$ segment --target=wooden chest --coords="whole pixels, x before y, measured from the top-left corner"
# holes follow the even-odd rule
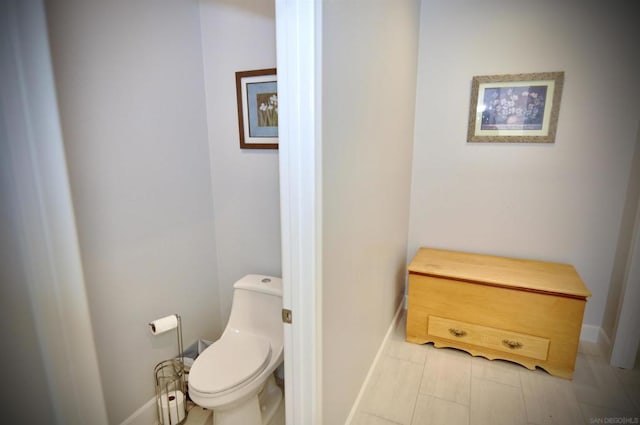
[[[591,294],[572,265],[483,255],[426,248],[421,248],[409,265],[408,309],[406,335],[407,341],[420,344],[432,341],[436,347],[453,347],[490,359],[504,359],[518,363],[530,369],[539,366],[551,374],[570,379],[573,375],[586,300]]]

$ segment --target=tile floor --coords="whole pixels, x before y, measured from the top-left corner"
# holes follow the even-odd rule
[[[190,400],[187,400],[187,418],[182,425],[213,425],[213,411],[205,409],[197,405]],[[285,425],[284,410],[284,404],[276,413],[270,422],[270,425],[278,424],[279,425]],[[284,381],[276,375],[276,382],[284,392]]]
[[[187,403],[187,419],[183,425],[211,425],[213,422],[212,415],[212,411],[208,410],[196,405],[193,402],[189,401]]]
[[[451,349],[435,349],[432,344],[416,345],[404,341],[404,315],[384,348],[384,352],[365,391],[360,407],[351,425],[519,425],[640,424],[640,368],[626,370],[609,367],[597,343],[581,342],[573,381],[554,377],[541,370],[532,371],[510,362],[473,357],[465,352]],[[211,411],[190,404],[186,425],[212,425]]]
[[[183,425],[213,425],[213,412],[196,405],[189,401],[187,404],[187,418]],[[270,425],[278,424],[279,425],[285,425],[284,410],[284,405],[276,413],[270,422]]]
[[[532,371],[510,362],[473,357],[467,353],[452,349],[435,349],[432,344],[416,345],[404,341],[404,316],[384,348],[384,352],[365,391],[352,425],[522,425],[623,424],[640,424],[640,369],[626,370],[609,367],[597,344],[581,342],[573,381],[554,377],[541,370]]]

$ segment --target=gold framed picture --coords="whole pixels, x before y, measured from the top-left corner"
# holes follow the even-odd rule
[[[473,76],[467,138],[468,142],[504,142],[527,143],[554,143],[555,139],[565,72],[547,72],[504,75]]]

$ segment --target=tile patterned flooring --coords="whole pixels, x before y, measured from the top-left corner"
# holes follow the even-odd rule
[[[360,406],[351,425],[517,425],[640,424],[640,368],[625,370],[610,367],[597,344],[581,342],[573,381],[554,377],[541,370],[532,371],[510,362],[473,357],[465,352],[451,349],[435,349],[432,344],[416,345],[404,341],[404,315],[387,342],[379,362],[364,393]],[[192,404],[185,425],[212,425],[211,412]]]
[[[212,419],[213,411],[205,409],[188,400],[186,410],[187,408],[187,418],[183,425],[211,425],[213,422],[213,417]]]
[[[190,401],[187,402],[187,418],[182,425],[215,425],[213,422],[213,412],[196,405]],[[268,425],[285,425],[284,410],[284,404],[276,413]]]
[[[519,365],[499,360],[491,361],[452,349],[435,349],[432,344],[416,345],[404,341],[404,315],[388,340],[351,425],[515,425],[640,424],[640,369],[626,370],[610,367],[597,344],[581,342],[573,381],[555,377],[539,369],[531,371]]]
[[[213,425],[213,411],[201,407],[197,405],[190,400],[187,400],[187,417],[185,421],[182,425]],[[284,410],[284,405],[282,405],[271,420],[269,425],[285,425]],[[284,381],[276,375],[276,382],[284,392]]]

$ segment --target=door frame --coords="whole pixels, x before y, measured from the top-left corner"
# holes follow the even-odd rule
[[[610,361],[612,366],[630,369],[634,368],[640,343],[640,327],[636,324],[640,323],[640,310],[638,306],[640,302],[640,200],[636,208],[635,222],[630,250],[627,262],[627,267],[625,272],[619,310],[614,333],[613,345]]]
[[[283,308],[292,310],[292,323],[284,325],[285,387],[286,425],[302,424],[322,425],[322,340],[321,336],[322,310],[321,284],[322,280],[321,257],[322,212],[321,207],[321,88],[321,47],[319,35],[321,31],[321,3],[305,0],[276,0],[276,33],[279,105],[279,158],[283,291]]]

